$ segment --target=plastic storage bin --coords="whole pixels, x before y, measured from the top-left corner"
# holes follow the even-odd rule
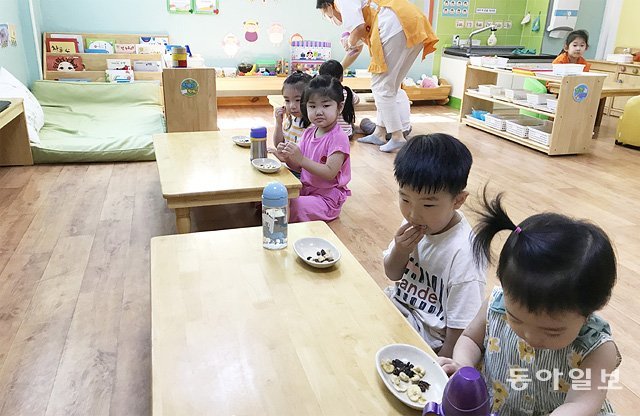
[[[529,127],[536,126],[540,126],[544,124],[543,120],[531,118],[532,117],[525,117],[520,119],[514,120],[506,120],[505,123],[507,132],[523,138],[527,138],[529,131]]]
[[[553,123],[549,121],[545,121],[543,125],[537,126],[528,126],[528,137],[529,139],[544,145],[549,145],[549,142],[551,135],[553,127]]]
[[[504,131],[506,130],[506,120],[516,120],[523,116],[515,115],[488,114],[485,114],[485,121],[486,125],[497,130]]]
[[[526,98],[528,103],[532,105],[539,105],[546,104],[547,99],[554,99],[557,97],[553,94],[545,94],[527,93],[527,94]]]
[[[489,96],[503,95],[503,91],[504,91],[503,87],[500,87],[496,85],[486,84],[482,85],[478,85],[478,92],[481,94]]]
[[[546,101],[546,105],[548,110],[554,112],[555,112],[557,108],[557,104],[558,100],[557,98],[548,98]]]
[[[527,97],[527,91],[523,89],[504,89],[504,94],[507,99],[514,100],[525,100]]]
[[[581,64],[553,64],[553,74],[561,76],[572,75],[578,75],[582,73],[584,69],[585,65]]]

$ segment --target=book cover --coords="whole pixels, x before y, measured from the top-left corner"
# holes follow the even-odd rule
[[[142,36],[141,35],[139,44],[160,45],[167,45],[169,41],[167,37],[148,37]]]
[[[137,60],[133,62],[133,67],[134,71],[147,72],[158,72],[162,71],[162,65],[161,61],[143,61]]]
[[[85,69],[80,56],[54,56],[48,55],[46,58],[47,71],[58,71],[65,72],[82,71]]]
[[[103,49],[107,51],[107,53],[114,53],[115,49],[114,50],[115,40],[113,39],[106,39],[86,38],[87,48],[92,49]]]
[[[165,46],[164,45],[152,44],[139,44],[137,45],[136,46],[136,53],[141,54],[164,54],[166,50]]]
[[[106,59],[107,67],[108,70],[128,70],[132,69],[131,67],[131,63],[130,59]]]
[[[105,78],[107,82],[114,83],[119,83],[134,82],[134,74],[133,70],[110,70],[108,68],[105,72]]]
[[[54,53],[79,53],[79,49],[77,39],[73,38],[47,38],[46,41],[47,51]]]
[[[116,43],[115,46],[115,53],[131,54],[135,54],[136,52],[136,44],[120,44]]]
[[[78,34],[57,34],[53,33],[55,34],[49,34],[49,37],[53,39],[58,39],[60,38],[67,39],[71,38],[76,39],[78,47],[78,53],[85,53],[84,48],[84,43],[83,36]]]

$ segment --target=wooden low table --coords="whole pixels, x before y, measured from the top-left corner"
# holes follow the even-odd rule
[[[178,233],[189,233],[191,228],[190,208],[203,206],[260,201],[264,186],[273,181],[279,181],[288,189],[290,198],[298,197],[302,184],[285,166],[278,173],[264,174],[252,167],[249,158],[249,149],[236,146],[231,139],[232,133],[210,132],[173,133],[159,134],[153,136],[157,163],[163,196],[167,201],[168,207],[174,209],[176,214],[176,224]]]
[[[369,93],[359,93],[358,95],[360,99],[359,103],[355,107],[355,111],[376,111],[375,103],[373,100],[373,94]],[[267,96],[269,103],[274,109],[282,107],[285,105],[284,97],[279,94],[277,95],[269,95]]]
[[[273,95],[280,95],[282,92],[282,87],[285,77],[275,76],[242,76],[238,77],[221,77],[216,79],[217,100],[218,106],[259,105],[268,105],[266,96]],[[367,91],[371,91],[371,78],[364,78],[348,77],[344,79],[344,84],[354,90]]]
[[[0,114],[0,166],[29,165],[33,165],[33,159],[27,129],[26,119],[23,100],[19,98],[13,99],[6,99],[12,103],[4,110]]]
[[[262,249],[262,231],[259,227],[157,237],[151,239],[152,380],[152,415],[296,415],[420,415],[419,411],[406,407],[386,389],[376,370],[375,354],[382,347],[396,342],[413,345],[433,355],[429,347],[387,298],[374,281],[324,222],[309,222],[289,225],[289,248],[277,251]],[[313,269],[297,258],[292,246],[297,239],[309,236],[322,237],[332,242],[341,252],[341,260],[331,269]]]

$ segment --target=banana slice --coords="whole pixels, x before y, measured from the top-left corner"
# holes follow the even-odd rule
[[[391,375],[390,378],[391,382],[395,385],[400,385],[401,381],[398,376],[394,375]]]
[[[407,395],[411,401],[416,402],[418,402],[422,396],[422,393],[420,389],[417,385],[412,385],[408,387],[407,391]]]
[[[398,383],[400,384],[395,384],[393,385],[396,390],[400,392],[406,392],[408,388],[408,385],[405,383]]]
[[[413,370],[415,373],[420,375],[420,378],[424,377],[424,376],[426,372],[423,368],[419,366],[415,366],[413,369]]]
[[[392,360],[386,359],[381,361],[381,367],[383,370],[385,372],[389,374],[393,372],[395,368],[391,361]]]
[[[415,373],[413,377],[410,378],[411,382],[417,383],[421,378],[420,374],[416,373]]]
[[[418,404],[423,405],[425,405],[427,403],[427,399],[422,394],[418,400]]]
[[[409,377],[406,373],[402,372],[400,372],[399,375],[400,380],[401,380],[405,382],[409,382]]]

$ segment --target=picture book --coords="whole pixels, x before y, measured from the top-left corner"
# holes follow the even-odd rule
[[[162,71],[162,61],[145,61],[137,60],[133,62],[133,67],[134,71],[147,72],[158,72]]]
[[[115,46],[115,53],[130,54],[135,54],[136,52],[136,44],[120,44],[116,43]]]
[[[133,70],[111,70],[107,69],[105,72],[105,78],[106,82],[115,83],[119,83],[134,82],[134,74]]]
[[[54,56],[48,55],[46,58],[46,65],[48,71],[58,71],[65,72],[82,71],[85,69],[80,56]]]
[[[142,36],[141,38],[140,36],[140,44],[148,44],[150,45],[154,44],[159,45],[167,45],[169,41],[167,37],[146,37]]]
[[[76,39],[78,47],[78,53],[85,53],[84,46],[83,36],[78,34],[50,34],[49,37],[53,39],[61,39],[59,38],[68,39]]]
[[[130,59],[106,59],[107,67],[108,70],[130,70],[131,68],[131,63]]]
[[[54,53],[79,53],[79,47],[76,38],[47,38],[46,41],[47,51]]]
[[[136,45],[136,52],[139,54],[164,54],[166,50],[166,49],[164,45],[154,44],[138,44],[140,45]]]
[[[115,49],[114,50],[115,40],[113,39],[105,39],[87,38],[86,41],[87,48],[92,49],[102,49],[107,51],[107,53],[114,53]]]

